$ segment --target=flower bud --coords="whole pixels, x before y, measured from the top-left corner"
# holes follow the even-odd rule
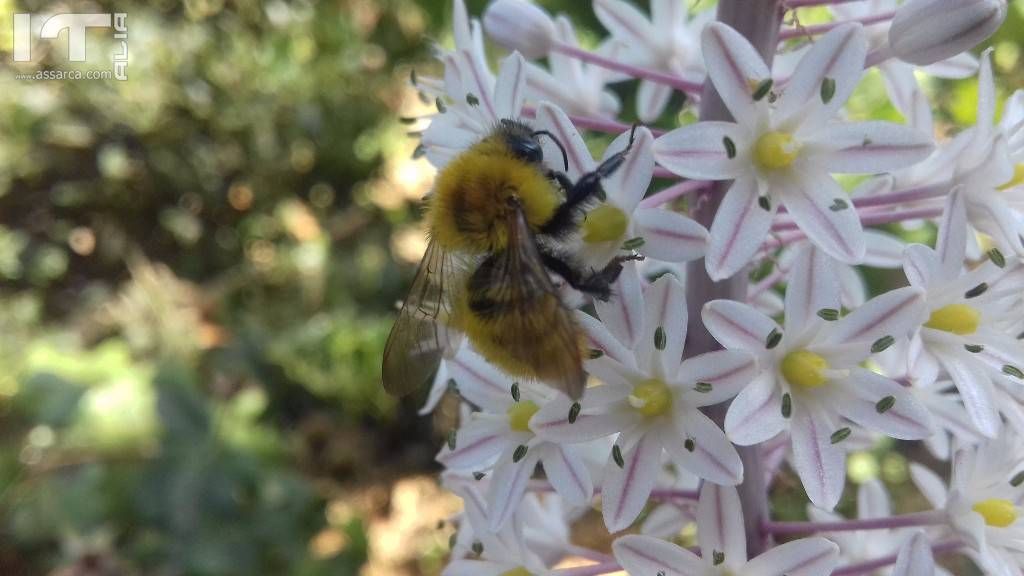
[[[495,0],[488,6],[483,17],[486,33],[499,44],[511,50],[518,50],[526,59],[534,59],[546,56],[550,50],[556,37],[556,27],[550,16],[538,6],[524,0]]]
[[[1003,22],[1007,14],[1007,0],[909,0],[897,10],[889,31],[889,43],[895,57],[916,65],[929,65],[957,55],[975,46],[993,34]]]

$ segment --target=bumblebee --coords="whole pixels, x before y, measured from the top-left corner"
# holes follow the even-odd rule
[[[546,168],[539,138],[546,135],[561,150],[566,171],[569,166],[561,143],[548,131],[537,131],[524,122],[501,120],[490,134],[451,161],[439,173],[426,210],[430,242],[385,347],[382,372],[383,386],[392,395],[405,395],[427,383],[459,334],[464,334],[483,357],[512,376],[541,381],[579,399],[587,380],[582,365],[586,339],[569,309],[565,307],[552,280],[552,272],[578,291],[606,300],[626,258],[616,258],[601,270],[584,270],[559,246],[576,228],[589,200],[604,197],[601,182],[621,165],[632,144],[633,133],[628,146],[573,183],[564,173]]]

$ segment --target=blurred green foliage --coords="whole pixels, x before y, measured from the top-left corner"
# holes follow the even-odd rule
[[[355,574],[372,553],[365,515],[330,514],[330,502],[347,497],[358,486],[383,484],[403,474],[430,469],[437,442],[428,419],[415,415],[417,398],[397,402],[380,392],[379,362],[396,300],[402,298],[414,268],[401,241],[419,238],[417,197],[430,182],[423,163],[408,162],[411,144],[397,118],[417,106],[404,81],[412,65],[436,72],[430,43],[449,42],[449,0],[335,0],[328,2],[270,0],[96,1],[74,6],[78,12],[126,12],[129,31],[129,81],[24,81],[14,75],[69,67],[61,42],[34,45],[34,62],[14,65],[9,56],[13,12],[61,12],[64,2],[0,0],[0,363],[0,575],[148,574],[194,576]],[[1018,61],[1023,21],[1019,8],[994,41],[1003,94],[1024,81]],[[931,84],[942,121],[972,122],[975,84],[967,81]],[[586,1],[541,1],[551,12],[569,12],[585,42],[593,43],[603,34]],[[856,114],[890,114],[877,77],[866,83]],[[90,32],[89,41],[104,55],[116,50],[106,35]],[[783,513],[801,506],[801,494],[781,493]],[[633,84],[616,88],[631,114]],[[889,452],[863,456],[884,472]],[[467,0],[471,14],[481,14],[487,0]],[[441,552],[433,549],[424,555],[435,571]],[[92,57],[86,66],[106,70],[110,62]],[[671,126],[677,109],[662,119]]]

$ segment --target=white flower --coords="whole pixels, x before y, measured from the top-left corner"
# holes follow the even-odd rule
[[[509,520],[521,501],[537,464],[541,463],[552,486],[572,506],[588,505],[594,491],[591,477],[580,451],[551,443],[535,436],[529,424],[531,417],[555,395],[550,389],[535,383],[516,383],[471,351],[466,350],[448,362],[448,373],[463,398],[481,410],[471,414],[455,433],[454,448],[448,443],[436,457],[448,469],[467,472],[484,473],[493,469],[488,493],[489,529],[498,530]]]
[[[909,535],[904,531],[888,529],[828,533],[824,535],[838,544],[842,563],[846,565],[869,561],[881,557],[896,553]],[[875,478],[860,485],[857,492],[857,519],[874,519],[892,516],[890,500],[883,483]],[[811,520],[818,522],[839,522],[845,518],[829,511],[808,507],[808,515]]]
[[[831,510],[838,501],[844,485],[846,440],[851,430],[842,419],[903,439],[919,439],[931,435],[930,417],[907,390],[898,383],[859,366],[862,361],[914,330],[920,320],[923,301],[919,290],[910,287],[889,291],[839,319],[839,292],[828,256],[808,244],[795,256],[785,300],[785,329],[746,304],[722,299],[705,304],[702,316],[708,331],[727,349],[747,351],[757,356],[759,375],[735,398],[726,416],[725,428],[730,440],[743,446],[763,442],[788,428],[791,437],[794,465],[813,504]]]
[[[544,10],[533,3],[522,0],[495,0],[488,5],[484,15],[484,25],[488,35],[501,45],[520,52],[527,58],[532,59],[544,57],[549,53],[556,38],[556,30],[554,22]]]
[[[775,547],[748,561],[746,535],[740,501],[735,489],[706,482],[701,490],[697,521],[701,556],[669,542],[648,536],[630,535],[620,537],[613,544],[614,557],[629,574],[640,576],[662,574],[668,576],[828,576],[836,564],[839,552],[836,544],[824,538],[816,537],[794,540]]]
[[[445,66],[444,90],[448,100],[443,112],[434,117],[421,139],[428,160],[439,169],[454,157],[491,133],[501,119],[516,120],[520,118],[526,91],[526,77],[525,64],[521,55],[514,53],[502,60],[496,81],[483,63],[466,50],[461,50],[454,53],[442,55]]]
[[[684,262],[704,256],[708,234],[705,228],[686,216],[661,207],[646,208],[639,205],[650,184],[655,164],[652,151],[653,137],[648,129],[639,126],[636,130],[634,142],[622,165],[600,183],[607,197],[591,208],[582,221],[574,252],[585,264],[596,269],[603,267],[626,246],[647,257],[670,262]],[[592,158],[584,140],[565,113],[553,105],[542,103],[537,110],[536,126],[553,134],[565,149],[569,168],[564,172],[574,182],[597,167],[598,163]],[[627,131],[616,138],[605,150],[602,161],[626,148],[632,133]],[[545,158],[552,162],[561,163],[561,152],[551,139],[543,138],[542,143]]]
[[[745,38],[726,25],[714,23],[704,28],[703,51],[710,77],[736,122],[701,122],[669,132],[655,142],[655,158],[670,171],[692,178],[735,180],[723,200],[712,226],[706,265],[711,278],[722,279],[738,272],[760,248],[780,204],[784,204],[798,227],[816,244],[835,258],[847,263],[858,263],[866,249],[860,221],[845,192],[829,173],[873,173],[901,168],[926,158],[933,148],[929,137],[906,127],[884,122],[838,123],[830,121],[850,95],[861,76],[867,45],[859,24],[841,25],[822,37],[806,54],[775,103],[769,103],[770,73],[760,56]]]
[[[528,95],[531,101],[551,101],[571,114],[602,118],[615,118],[620,109],[619,98],[605,85],[613,78],[608,70],[597,65],[584,63],[573,57],[554,51],[548,54],[549,70],[528,62]],[[563,44],[577,48],[579,44],[575,32],[569,19],[560,15],[555,20],[557,40]],[[616,44],[604,44],[599,51],[614,59]]]
[[[754,360],[748,353],[729,351],[713,352],[682,360],[687,321],[685,298],[682,286],[670,275],[664,275],[644,290],[634,264],[628,263],[616,284],[612,300],[596,304],[601,321],[578,313],[598,357],[586,362],[586,370],[605,384],[589,388],[570,419],[571,402],[563,396],[540,409],[530,424],[540,437],[559,443],[580,442],[619,433],[603,474],[602,493],[604,519],[609,531],[616,532],[628,527],[643,509],[661,472],[663,451],[677,467],[716,483],[737,484],[742,478],[742,464],[737,453],[720,428],[698,409],[728,400],[754,376]]]
[[[623,49],[616,53],[624,61],[633,65],[667,72],[693,82],[702,82],[705,75],[703,62],[700,53],[699,32],[712,14],[713,10],[707,10],[691,20],[687,13],[687,4],[676,0],[650,0],[651,14],[649,18],[629,3],[622,0],[594,0],[593,7],[598,18]],[[637,95],[637,115],[643,123],[653,122],[662,114],[673,92],[673,88],[650,80],[641,80]]]
[[[926,319],[911,345],[919,347],[925,356],[921,361],[944,369],[954,383],[974,424],[980,432],[990,437],[997,436],[1001,423],[994,387],[994,380],[1015,379],[1014,385],[1020,385],[1019,370],[1024,364],[1024,350],[1016,339],[998,326],[1011,312],[1016,303],[1011,297],[1023,284],[1016,276],[1010,277],[995,263],[987,261],[970,272],[963,273],[967,229],[963,194],[956,190],[948,199],[939,230],[939,236],[935,251],[923,245],[911,245],[906,249],[904,270],[911,284],[923,292],[926,305]]]
[[[935,473],[918,464],[911,464],[911,476],[915,484],[936,510],[945,510],[951,525],[968,546],[968,554],[991,576],[1019,576],[1022,566],[1019,555],[1024,551],[1024,520],[1021,516],[1024,499],[1024,454],[1020,438],[1011,434],[1004,434],[999,438],[974,447],[958,450],[955,456],[948,491]]]

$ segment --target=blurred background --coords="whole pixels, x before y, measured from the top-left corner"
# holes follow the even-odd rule
[[[430,187],[434,170],[412,155],[417,143],[399,117],[430,113],[407,82],[411,70],[438,75],[431,46],[450,45],[450,0],[369,0],[291,1],[222,0],[78,2],[0,0],[0,417],[0,572],[3,576],[433,575],[443,566],[452,528],[439,523],[458,511],[458,501],[438,488],[433,455],[451,424],[456,407],[446,401],[432,417],[415,414],[422,397],[395,402],[379,386],[380,357],[395,311],[425,246],[417,202]],[[127,13],[128,80],[23,80],[15,76],[45,70],[110,69],[111,31],[89,31],[90,62],[68,63],[65,42],[34,42],[32,63],[12,62],[12,20],[15,13]],[[1001,97],[1023,84],[1024,15],[1018,2],[992,44]],[[972,80],[931,82],[941,133],[948,134],[973,121],[976,89]],[[907,491],[905,454],[891,443],[853,456],[851,482],[881,476],[895,491]],[[852,115],[899,117],[887,104],[880,78],[872,73],[853,100]],[[585,43],[594,44],[603,34],[586,1],[539,2],[552,12],[570,12]],[[775,491],[778,514],[800,518],[805,500],[798,484],[782,479]],[[617,85],[629,120],[634,84]],[[481,14],[485,0],[466,0],[472,15]],[[679,123],[678,105],[659,124]],[[925,229],[904,232],[915,239],[928,239]],[[824,17],[808,10],[805,24]]]

